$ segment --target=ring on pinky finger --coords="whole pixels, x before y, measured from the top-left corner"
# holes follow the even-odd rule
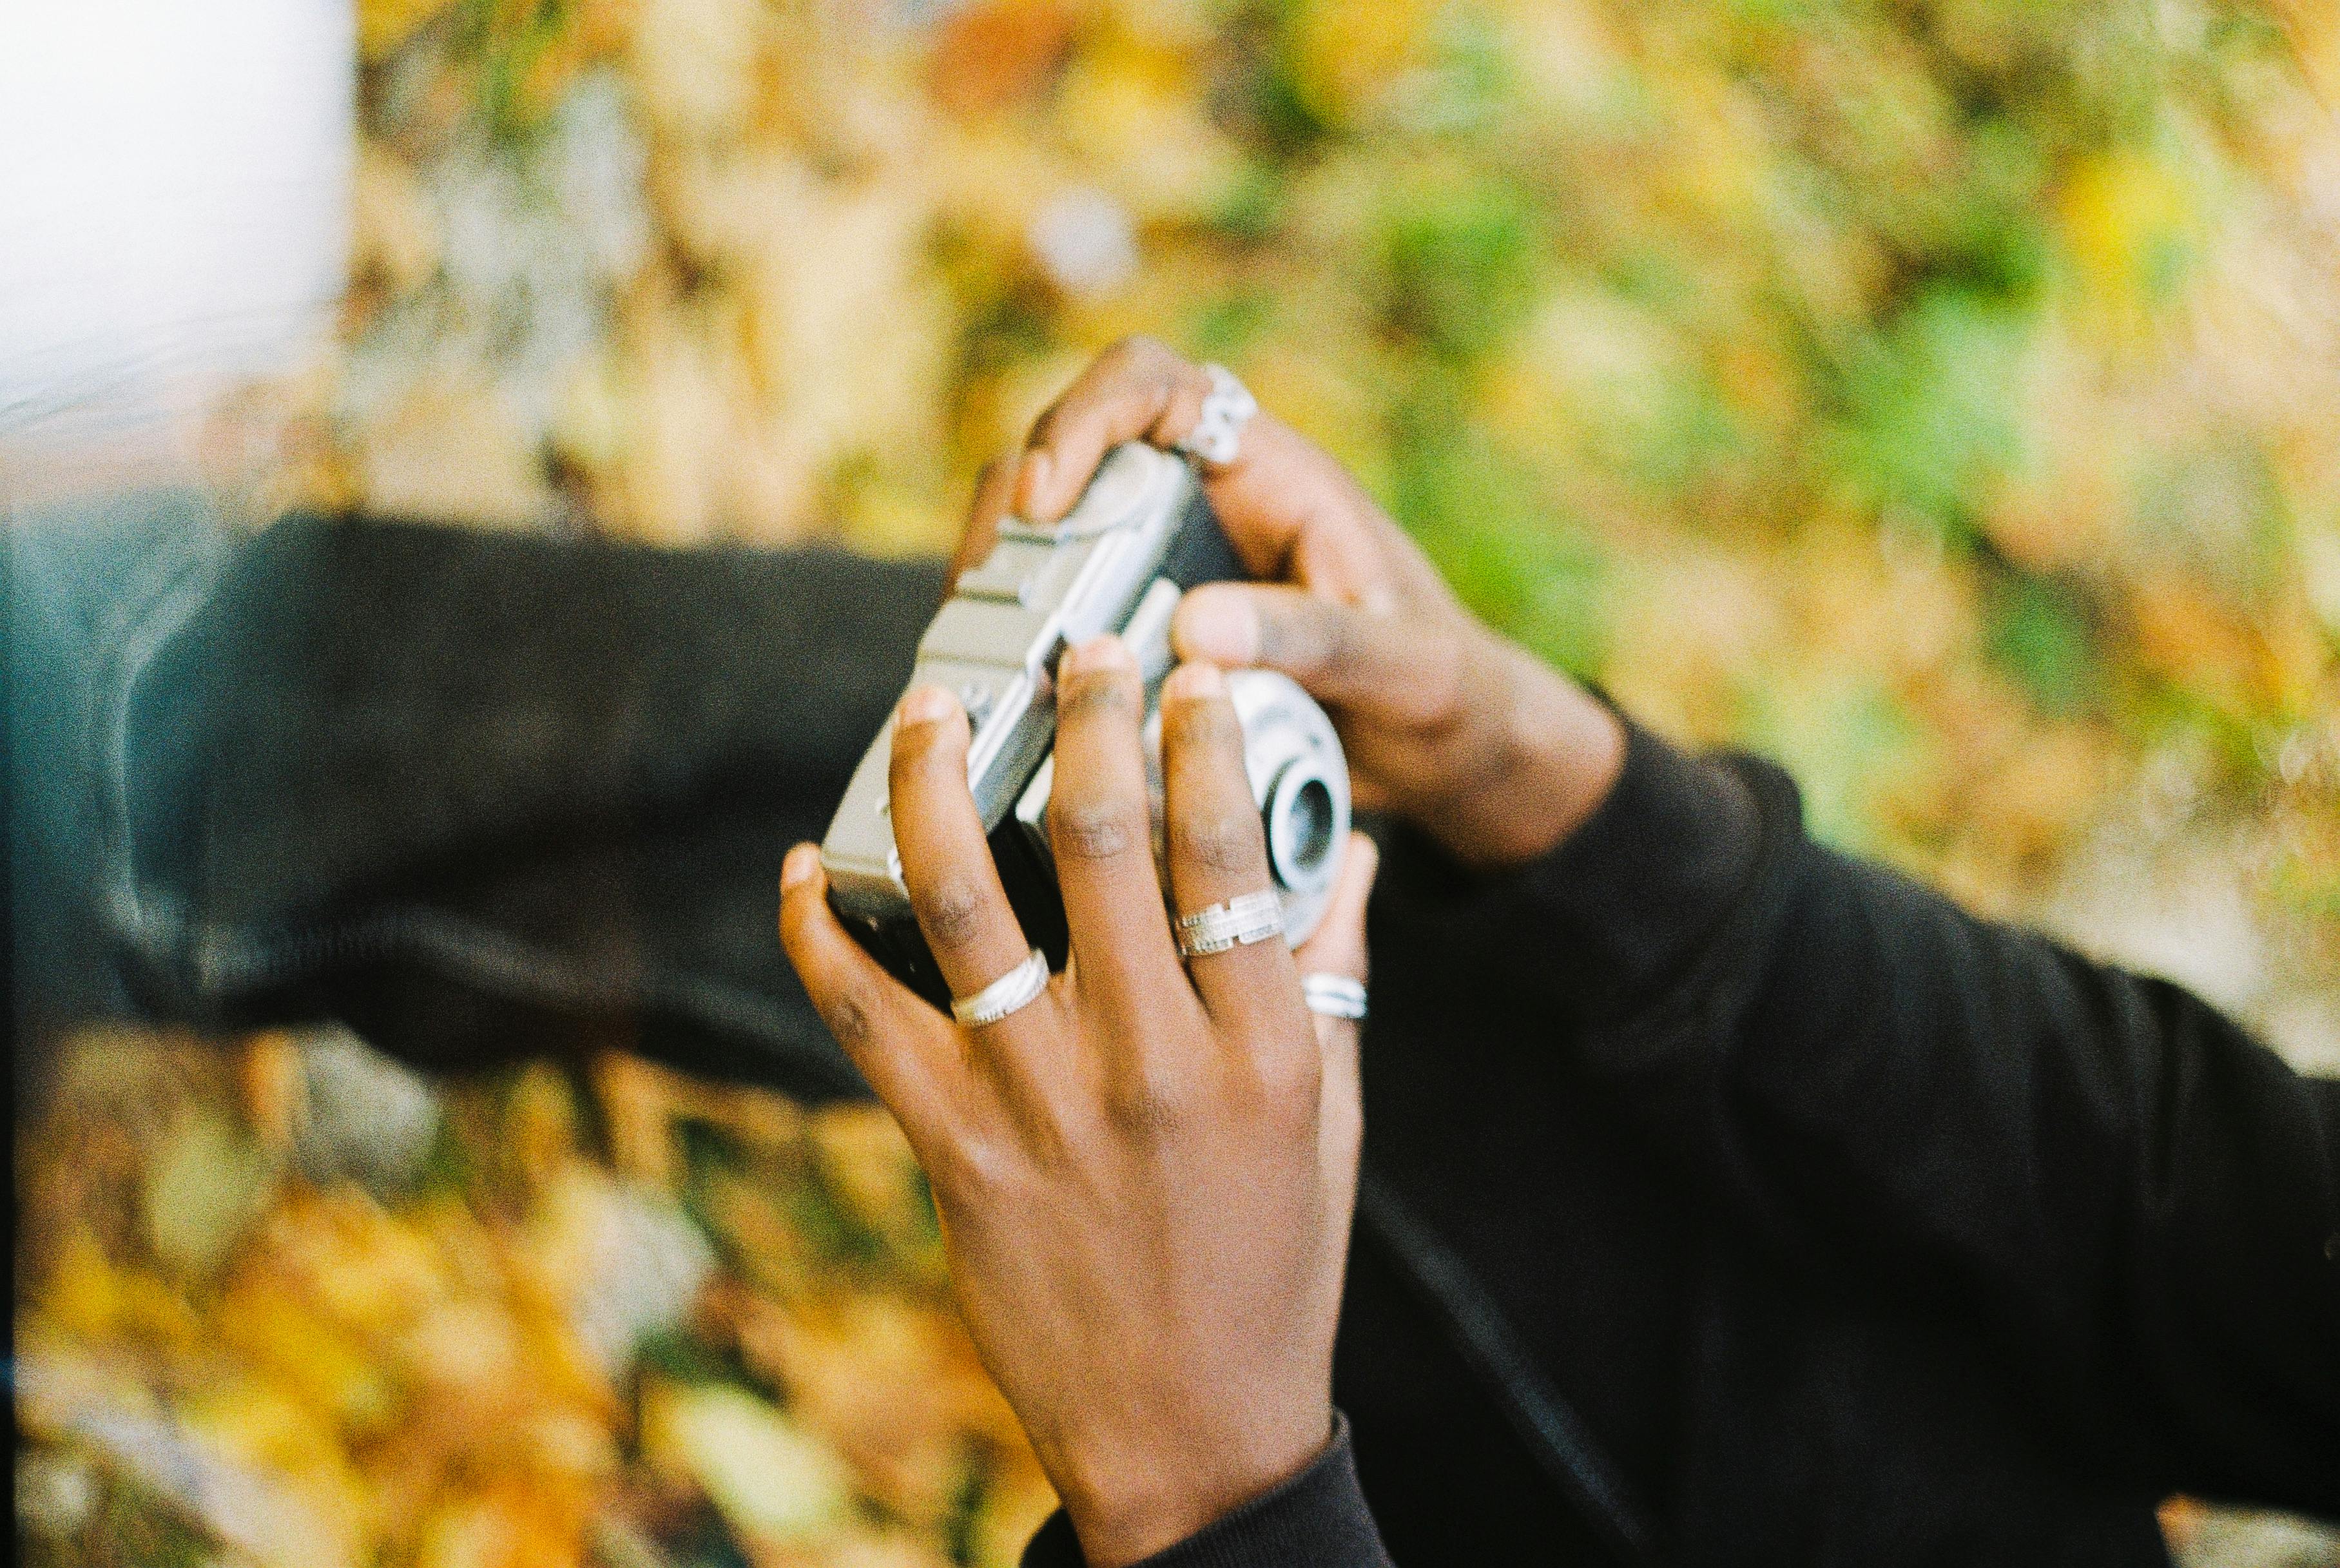
[[[1302,982],[1304,1000],[1311,1011],[1328,1017],[1351,1021],[1362,1021],[1368,1014],[1368,992],[1363,982],[1347,976],[1320,971],[1304,975]]]

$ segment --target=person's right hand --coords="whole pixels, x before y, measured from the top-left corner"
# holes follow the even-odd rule
[[[1206,585],[1185,595],[1173,630],[1182,658],[1281,670],[1324,705],[1340,731],[1362,804],[1380,805],[1414,822],[1465,863],[1489,869],[1520,865],[1552,849],[1605,798],[1622,763],[1623,731],[1614,714],[1558,672],[1474,620],[1413,544],[1330,455],[1263,409],[1244,429],[1234,462],[1201,465],[1207,496],[1255,583]],[[1109,447],[1135,439],[1168,449],[1193,429],[1210,385],[1202,370],[1154,341],[1135,337],[1109,347],[1035,423],[1022,453],[985,471],[957,565],[967,566],[989,550],[1004,514],[1050,523],[1069,511]]]

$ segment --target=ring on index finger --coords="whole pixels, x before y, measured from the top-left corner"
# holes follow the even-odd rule
[[[1274,891],[1257,891],[1222,902],[1178,919],[1177,946],[1183,958],[1218,953],[1282,935],[1284,928],[1281,901]]]
[[[1188,458],[1223,467],[1236,461],[1243,430],[1258,410],[1256,399],[1230,371],[1214,362],[1201,367],[1210,384],[1195,427],[1175,443],[1175,450]]]

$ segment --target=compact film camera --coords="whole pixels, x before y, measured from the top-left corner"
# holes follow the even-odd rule
[[[936,684],[957,693],[972,721],[968,781],[1004,887],[1027,939],[1061,969],[1068,943],[1046,821],[1053,779],[1056,663],[1065,649],[1104,632],[1119,632],[1137,662],[1145,689],[1145,740],[1157,871],[1163,865],[1160,686],[1172,666],[1169,622],[1185,589],[1244,575],[1185,461],[1135,442],[1110,451],[1074,510],[1049,528],[1006,521],[991,553],[965,574],[920,640],[911,684]],[[1294,681],[1273,671],[1230,671],[1229,693],[1243,725],[1246,774],[1260,811],[1286,940],[1297,946],[1314,929],[1332,894],[1350,824],[1350,783],[1339,741],[1326,715]],[[833,906],[846,926],[888,970],[940,1007],[950,997],[911,911],[889,814],[888,779],[893,722],[890,718],[858,765],[820,849]]]

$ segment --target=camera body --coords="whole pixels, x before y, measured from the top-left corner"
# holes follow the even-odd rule
[[[1185,589],[1244,575],[1185,461],[1135,442],[1110,451],[1074,510],[1052,528],[1005,522],[993,551],[964,575],[919,641],[911,685],[934,684],[956,692],[971,718],[968,780],[1004,887],[1028,940],[1061,968],[1068,941],[1046,820],[1053,780],[1056,661],[1066,648],[1105,632],[1119,632],[1138,663],[1145,690],[1145,732],[1157,870],[1163,866],[1159,687],[1170,670],[1169,621]],[[1274,671],[1230,671],[1228,688],[1244,729],[1246,772],[1261,811],[1287,940],[1296,945],[1314,930],[1329,899],[1350,824],[1349,779],[1338,739],[1325,713],[1295,684]],[[938,1006],[950,997],[911,911],[889,816],[888,782],[893,722],[890,718],[858,764],[821,846],[832,903],[846,927],[887,969]]]

